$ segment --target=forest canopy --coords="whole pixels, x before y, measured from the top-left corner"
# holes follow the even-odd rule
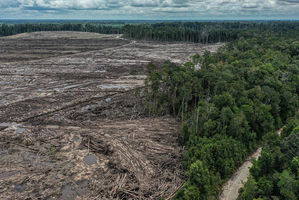
[[[286,199],[295,199],[298,195],[298,170],[296,166],[298,149],[297,136],[299,122],[292,120],[292,125],[288,125],[282,139],[278,139],[276,131],[288,123],[298,111],[299,77],[299,32],[291,28],[282,34],[279,30],[270,32],[266,29],[258,30],[248,30],[245,37],[241,37],[227,44],[215,54],[207,52],[203,55],[196,55],[191,57],[192,61],[181,66],[168,62],[161,66],[150,65],[147,81],[147,104],[148,112],[154,115],[164,115],[169,114],[177,116],[182,120],[182,141],[188,149],[184,157],[184,165],[189,179],[182,189],[177,193],[176,199],[216,199],[220,192],[222,185],[257,147],[265,142],[271,146],[264,149],[260,160],[255,163],[252,175],[240,198],[248,200],[259,198],[270,199],[271,194]],[[278,174],[276,179],[271,178],[273,174]],[[288,182],[288,189],[282,186]]]

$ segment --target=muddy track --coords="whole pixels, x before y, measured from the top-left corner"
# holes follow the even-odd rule
[[[219,200],[235,200],[237,199],[239,195],[239,191],[244,185],[247,181],[250,174],[250,169],[253,165],[253,160],[257,160],[261,155],[262,150],[262,146],[254,152],[254,154],[249,157],[237,170],[222,188],[222,192],[218,199]],[[283,128],[279,130],[278,129],[277,133],[280,137]]]

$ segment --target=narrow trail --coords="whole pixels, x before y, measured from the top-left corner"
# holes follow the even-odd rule
[[[262,151],[262,147],[259,147],[254,153],[254,154],[249,157],[238,169],[226,183],[222,188],[222,192],[218,199],[219,200],[235,200],[237,199],[239,195],[239,191],[244,185],[247,181],[250,174],[250,169],[253,165],[253,163],[252,163],[254,159],[258,159],[260,156]],[[280,136],[283,129],[282,127],[281,129],[276,132]]]

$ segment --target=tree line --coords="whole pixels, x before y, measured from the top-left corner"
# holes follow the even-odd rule
[[[0,36],[8,36],[17,34],[22,33],[32,32],[47,31],[71,31],[88,32],[92,32],[106,34],[118,34],[122,33],[122,31],[120,27],[115,26],[111,26],[99,24],[94,24],[86,23],[88,24],[72,23],[57,23],[49,24],[45,23],[33,24],[30,23],[26,24],[15,24],[11,25],[5,24],[0,25]]]
[[[127,24],[123,23],[111,25],[104,23],[44,23],[12,24],[4,24],[0,25],[0,36],[7,36],[20,33],[42,31],[75,31],[92,32],[106,34],[123,34],[124,37],[139,40],[149,40],[167,42],[181,41],[183,42],[206,43],[228,42],[236,40],[240,38],[252,37],[248,32],[255,31],[259,32],[261,31],[268,32],[268,34],[274,33],[282,35],[290,30],[298,31],[299,27],[299,22],[293,22],[288,22],[175,22],[153,23]]]
[[[169,42],[178,41],[200,43],[205,43],[227,42],[235,40],[241,37],[246,36],[248,31],[271,31],[283,33],[287,30],[298,30],[299,22],[169,22],[167,23],[141,24],[137,25],[125,25],[123,28],[123,32],[125,37],[144,40],[166,41]]]
[[[207,52],[202,55],[192,56],[191,61],[181,66],[168,62],[162,66],[148,65],[148,71],[146,97],[146,107],[150,115],[164,115],[169,114],[177,116],[182,120],[182,142],[188,147],[184,157],[184,164],[188,181],[177,194],[176,199],[198,199],[203,200],[216,199],[220,192],[222,185],[255,149],[272,133],[279,129],[298,111],[299,77],[299,52],[298,31],[291,28],[282,35],[279,31],[269,34],[268,30],[255,30],[247,32],[248,36],[240,38],[227,44],[215,54]],[[256,171],[256,177],[264,177],[264,180],[268,180],[262,169]],[[289,172],[283,176],[291,175],[292,181],[298,183],[298,176]],[[276,159],[273,152],[272,156],[267,154],[261,156],[266,159]],[[266,187],[269,182],[261,181],[257,188]],[[290,186],[293,196],[297,194],[294,186]],[[262,164],[265,168],[268,166],[267,162]],[[278,189],[274,189],[267,193],[268,196],[273,191]],[[287,138],[288,142],[295,138]],[[273,164],[273,168],[278,167]],[[287,193],[282,191],[282,195]],[[290,144],[295,146],[299,144]],[[290,163],[286,162],[285,166]]]

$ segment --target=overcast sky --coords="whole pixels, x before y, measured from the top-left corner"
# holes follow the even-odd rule
[[[228,19],[230,20],[235,19],[299,19],[299,0],[0,0],[0,19],[89,19],[93,20],[118,19],[127,19],[142,20],[146,19],[153,20],[159,19],[163,20],[167,19],[172,20],[184,19],[189,20],[206,20],[213,19],[217,20]]]

